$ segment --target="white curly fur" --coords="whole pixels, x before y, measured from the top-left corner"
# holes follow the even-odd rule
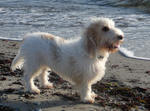
[[[40,93],[40,90],[34,84],[34,79],[40,75],[40,80],[44,88],[50,88],[54,85],[48,81],[48,69],[56,73],[66,80],[76,85],[76,86],[79,91],[82,101],[87,102],[93,103],[96,95],[92,90],[90,86],[100,80],[104,76],[105,70],[105,64],[110,53],[117,51],[119,46],[123,40],[123,32],[119,29],[115,27],[115,23],[111,19],[105,18],[98,18],[88,25],[83,34],[81,38],[71,39],[67,40],[57,36],[47,33],[43,33],[41,32],[29,34],[25,37],[17,55],[13,61],[11,67],[13,71],[18,67],[23,66],[24,72],[24,76],[25,84],[27,91],[36,93]]]

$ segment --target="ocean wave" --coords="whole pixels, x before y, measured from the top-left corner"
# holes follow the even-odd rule
[[[6,0],[4,1],[0,1],[0,7],[22,7],[20,8],[27,7],[39,7],[37,8],[49,7],[50,9],[50,3],[54,5],[56,5],[58,3],[65,3],[66,5],[69,4],[76,4],[91,5],[97,5],[104,6],[102,5],[115,6],[131,7],[137,7],[148,8],[149,10],[150,6],[150,0],[81,0],[83,1],[79,0],[56,0],[56,1],[54,0],[50,2],[47,0],[37,0],[39,1],[35,0]]]
[[[113,5],[115,6],[128,7],[132,7],[141,9],[149,12],[150,6],[150,0],[117,0],[117,2]]]
[[[94,4],[101,5],[114,6],[114,7],[118,6],[117,7],[121,6],[122,7],[135,7],[139,8],[146,9],[148,10],[150,7],[150,0],[92,0],[96,3]]]
[[[119,0],[118,5],[125,6],[129,6],[132,7],[130,6],[135,7],[143,7],[150,8],[150,0]]]
[[[140,57],[134,55],[134,52],[131,51],[123,47],[120,47],[119,50],[120,54],[128,58],[136,59],[139,60],[143,60],[150,61],[150,58]]]
[[[5,40],[12,41],[16,41],[20,42],[23,41],[23,38],[12,38],[4,37],[0,37],[0,40]]]

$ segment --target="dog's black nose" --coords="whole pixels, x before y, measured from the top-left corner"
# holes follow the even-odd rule
[[[116,37],[120,40],[124,39],[123,38],[123,37],[124,36],[120,35]]]

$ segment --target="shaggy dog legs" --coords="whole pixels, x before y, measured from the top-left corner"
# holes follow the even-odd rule
[[[36,85],[35,87],[34,81],[37,76],[37,74],[35,73],[29,72],[25,72],[24,78],[25,86],[27,88],[24,88],[28,91],[26,92],[37,93],[38,93],[39,95],[40,91],[37,87]]]
[[[37,71],[32,69],[32,71],[25,72],[24,74],[24,78],[25,86],[27,90],[27,92],[35,93],[39,94],[40,92],[40,91],[36,85],[34,83],[35,78],[39,76],[39,79],[41,83],[41,87],[44,88],[52,88],[53,86],[53,84],[48,81],[48,74],[49,76],[48,70],[50,69],[43,67],[45,68],[41,68],[37,70]]]
[[[87,82],[83,83],[82,84],[80,87],[80,92],[81,100],[84,102],[94,103],[95,99],[94,101],[95,98],[93,94],[94,94],[96,93],[92,93],[91,86],[91,84]]]

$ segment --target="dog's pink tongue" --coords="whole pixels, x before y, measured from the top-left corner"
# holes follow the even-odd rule
[[[119,48],[121,46],[119,44],[115,44],[114,46],[115,48]]]

